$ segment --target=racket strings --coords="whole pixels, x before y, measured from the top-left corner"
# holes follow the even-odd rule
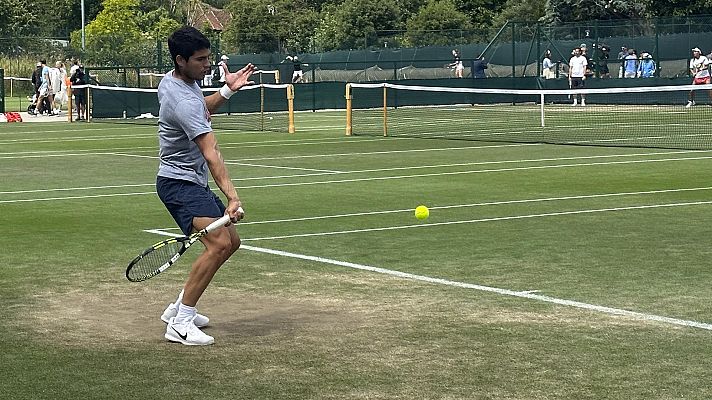
[[[169,242],[160,247],[153,249],[134,262],[134,263],[128,271],[128,276],[133,280],[142,280],[152,276],[158,272],[159,268],[171,259],[175,254],[179,252],[182,246],[182,242]]]

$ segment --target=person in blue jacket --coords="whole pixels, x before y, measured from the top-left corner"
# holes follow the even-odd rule
[[[638,77],[645,78],[650,78],[655,76],[656,66],[655,62],[650,54],[644,51],[641,55],[641,61],[639,62],[638,69],[637,73]]]

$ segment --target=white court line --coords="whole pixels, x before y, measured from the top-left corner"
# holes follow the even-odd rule
[[[320,173],[310,174],[299,174],[268,176],[232,179],[237,182],[241,182],[255,180],[280,179],[284,178],[289,179],[301,177],[308,177],[341,174],[352,174],[417,169],[440,168],[445,168],[459,166],[488,165],[519,163],[551,161],[586,159],[615,158],[636,157],[640,156],[659,155],[697,153],[701,151],[675,151],[671,152],[637,153],[587,156],[533,159],[517,160],[482,161],[478,162],[443,164],[427,165],[371,169],[344,171],[331,171],[325,170]],[[33,193],[59,191],[90,190],[112,188],[153,186],[155,183],[140,184],[112,185],[100,186],[44,189],[38,189],[0,192],[0,194],[8,194]],[[98,153],[120,156],[139,158],[157,159],[157,156],[116,153]],[[281,167],[271,166],[275,168]]]
[[[404,279],[481,291],[507,296],[529,299],[613,315],[627,317],[632,319],[658,322],[687,327],[697,328],[712,331],[712,324],[690,320],[686,320],[598,305],[537,294],[538,290],[516,291],[500,288],[467,283],[419,275],[376,267],[331,259],[294,253],[278,250],[241,244],[240,249],[253,251],[267,254],[299,259],[383,274]],[[167,236],[178,237],[182,235],[165,232],[161,230],[145,230],[145,232]]]
[[[614,165],[643,163],[683,161],[712,159],[712,155],[703,157],[693,157],[662,159],[644,160],[634,160],[567,164],[563,164],[539,166],[517,167],[449,172],[391,176],[347,179],[307,182],[284,183],[274,184],[250,185],[239,186],[240,189],[249,189],[283,187],[304,186],[372,181],[379,181],[395,179],[404,179],[428,177],[460,175],[486,173],[506,172],[560,168],[565,168]],[[142,192],[138,193],[128,193],[97,195],[62,197],[32,199],[10,200],[0,200],[0,204],[41,201],[119,196],[156,194],[153,192]],[[70,189],[38,189],[24,192],[61,191],[72,190]],[[0,194],[17,194],[24,191],[16,191],[12,192],[0,192]],[[232,181],[240,182],[239,178]],[[150,184],[135,184],[139,186]],[[82,190],[80,187],[75,190]],[[295,176],[286,176],[288,178]]]
[[[521,204],[571,200],[590,199],[595,198],[633,196],[684,192],[695,191],[712,190],[712,187],[668,189],[646,191],[596,194],[590,195],[585,195],[554,197],[516,200],[497,201],[441,206],[432,206],[428,208],[431,210],[439,210],[460,208],[477,207],[499,205]],[[413,213],[413,208],[353,213],[295,218],[255,221],[241,221],[239,225],[256,225],[291,222],[297,222],[341,218],[390,214],[401,213]],[[163,230],[176,230],[180,228],[167,228]]]
[[[371,266],[300,254],[277,250],[246,245],[241,245],[242,249],[274,255],[312,261],[378,273],[406,279],[481,291],[503,295],[534,300],[577,308],[608,314],[628,317],[633,319],[659,322],[681,326],[698,328],[712,331],[712,324],[689,320],[680,319],[597,305],[576,301],[557,298],[533,293],[532,291],[516,291],[512,290],[435,278],[398,271]]]
[[[332,140],[316,139],[308,139],[273,141],[259,141],[239,143],[234,143],[226,142],[219,147],[222,149],[238,149],[272,147],[299,146],[331,144],[337,144],[341,145],[350,144],[358,144],[364,142],[391,140],[419,140],[416,138],[364,138],[352,139],[341,138]],[[116,147],[107,152],[107,148],[99,148],[82,150],[78,149],[68,150],[54,150],[32,151],[8,152],[0,152],[0,159],[18,159],[32,156],[38,154],[52,154],[52,156],[80,156],[87,153],[106,154],[111,154],[123,150],[129,150],[139,152],[150,152],[154,154],[158,152],[157,146],[138,146],[136,147]],[[122,153],[116,153],[128,156],[130,154]],[[141,155],[134,154],[137,158]],[[53,140],[52,143],[58,142]],[[155,134],[151,137],[155,138]]]
[[[538,218],[568,215],[587,214],[633,210],[676,207],[703,205],[707,205],[712,204],[712,201],[698,201],[694,202],[674,203],[634,206],[606,208],[600,209],[589,209],[569,211],[533,214],[484,218],[432,223],[423,223],[375,228],[367,228],[339,231],[323,232],[299,234],[243,239],[243,241],[253,241],[274,240],[292,238],[311,237],[328,236],[370,232],[400,230],[404,229],[434,227],[438,226],[457,225],[475,223],[498,221],[518,220]]]
[[[324,173],[331,174],[337,174],[342,173],[341,171],[327,170],[322,169],[304,168],[296,167],[278,166],[259,164],[255,164],[239,162],[225,161],[225,164],[230,165],[236,165],[243,166],[264,168],[271,169],[281,169],[303,171],[308,171]]]

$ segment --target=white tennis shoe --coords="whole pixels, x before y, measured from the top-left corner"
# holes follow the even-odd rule
[[[210,345],[214,343],[214,338],[204,333],[195,325],[194,320],[196,318],[185,323],[176,323],[175,318],[170,318],[166,330],[164,337],[169,341],[181,343],[185,345]]]
[[[165,323],[169,323],[170,319],[177,316],[178,308],[174,303],[170,303],[161,316],[161,320],[165,322]],[[194,319],[194,324],[199,328],[206,327],[209,323],[209,319],[207,316],[197,313]]]

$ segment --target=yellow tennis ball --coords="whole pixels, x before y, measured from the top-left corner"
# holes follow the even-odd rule
[[[428,218],[429,216],[429,210],[426,206],[422,205],[419,206],[415,208],[415,217],[419,220],[424,220]]]

